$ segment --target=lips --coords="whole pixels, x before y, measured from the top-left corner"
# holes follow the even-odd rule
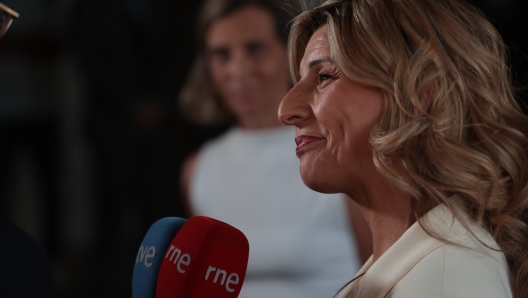
[[[315,142],[323,139],[324,138],[320,138],[311,136],[303,135],[301,135],[297,137],[296,136],[295,141],[297,146],[296,148],[296,152],[299,153],[307,146]]]

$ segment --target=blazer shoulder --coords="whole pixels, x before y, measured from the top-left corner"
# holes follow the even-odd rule
[[[509,280],[508,266],[504,255],[500,252],[490,249],[482,249],[463,247],[450,244],[444,244],[433,251],[416,264],[396,285],[391,292],[398,295],[389,296],[393,298],[408,297],[433,297],[452,298],[475,297],[487,298],[504,297],[512,297]]]

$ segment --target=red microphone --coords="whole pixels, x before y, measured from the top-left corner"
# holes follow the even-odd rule
[[[223,222],[203,216],[197,216],[187,220],[173,240],[166,249],[159,272],[156,290],[156,298],[174,298],[178,297],[195,298],[213,297],[218,298],[237,298],[245,278],[249,253],[249,243],[243,233],[237,229]]]

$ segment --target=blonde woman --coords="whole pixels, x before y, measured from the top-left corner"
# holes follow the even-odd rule
[[[477,9],[460,0],[331,0],[297,17],[292,26],[289,52],[295,85],[282,101],[278,115],[283,123],[297,127],[296,141],[301,175],[307,187],[325,193],[345,193],[358,204],[373,233],[373,255],[339,297],[382,297],[403,298],[448,297],[528,297],[528,138],[528,119],[520,111],[514,98],[506,64],[505,47],[497,31]]]
[[[181,98],[186,114],[194,120],[209,124],[227,120],[233,126],[226,133],[206,143],[196,155],[189,157],[183,169],[183,189],[186,194],[189,216],[206,215],[226,222],[240,229],[249,239],[250,253],[246,278],[239,297],[308,298],[329,297],[357,272],[361,264],[360,255],[370,255],[368,247],[370,241],[368,228],[350,200],[345,200],[344,195],[325,195],[312,191],[303,184],[298,171],[299,161],[291,152],[295,147],[293,140],[295,130],[280,123],[277,117],[278,105],[291,86],[287,58],[285,28],[291,17],[279,2],[266,0],[210,0],[205,3],[199,21],[198,39],[200,51]]]

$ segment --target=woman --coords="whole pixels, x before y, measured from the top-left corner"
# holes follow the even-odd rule
[[[528,121],[515,102],[505,60],[505,47],[495,28],[474,8],[458,0],[329,0],[320,6],[297,17],[290,33],[290,61],[296,83],[280,104],[279,117],[283,123],[297,127],[296,141],[301,175],[307,187],[325,193],[345,193],[355,201],[369,223],[373,236],[373,254],[354,279],[344,290],[340,297],[406,297],[528,297],[528,174],[526,167],[528,160]]]
[[[211,0],[206,3],[202,11],[198,31],[200,51],[194,68],[181,97],[186,112],[192,119],[210,123],[225,119],[232,120],[233,127],[221,136],[205,144],[194,157],[188,158],[183,170],[183,186],[190,211],[189,216],[206,215],[226,222],[240,229],[247,237],[251,248],[246,278],[239,297],[272,297],[276,298],[321,297],[333,293],[355,274],[359,268],[358,250],[362,237],[356,242],[354,235],[365,234],[368,242],[368,229],[359,214],[353,218],[346,213],[347,203],[342,195],[324,195],[312,191],[303,184],[298,171],[299,163],[296,157],[288,153],[295,148],[292,139],[295,133],[293,128],[283,126],[276,117],[280,102],[291,86],[288,67],[284,26],[289,22],[290,18],[286,11],[272,1],[257,0]],[[352,218],[354,231],[350,228]]]

